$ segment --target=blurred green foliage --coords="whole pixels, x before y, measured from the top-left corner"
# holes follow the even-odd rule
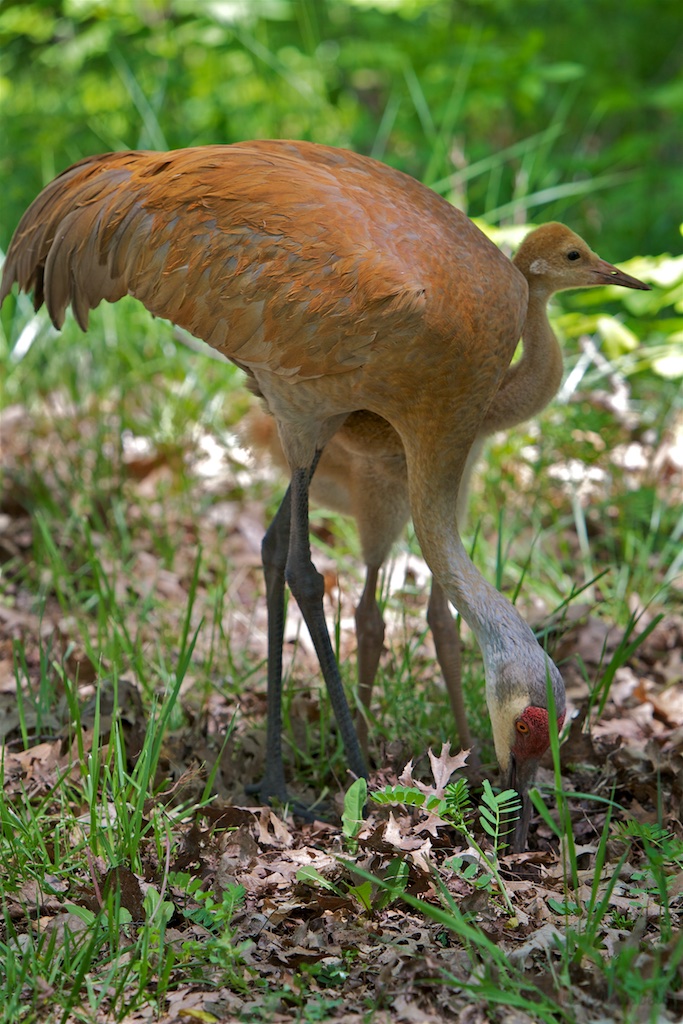
[[[4,189],[0,245],[5,247],[22,211],[50,176],[87,153],[130,147],[168,148],[257,137],[299,137],[344,146],[385,159],[434,186],[474,216],[486,214],[492,222],[564,219],[612,259],[678,249],[681,190],[683,87],[683,25],[679,0],[645,0],[580,2],[532,0],[36,0],[0,0],[0,162]]]

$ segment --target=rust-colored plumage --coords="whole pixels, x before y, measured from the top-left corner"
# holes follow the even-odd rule
[[[504,770],[523,762],[522,789],[548,741],[546,678],[549,672],[558,715],[565,713],[563,680],[512,606],[478,574],[461,545],[454,513],[467,456],[508,366],[528,314],[529,290],[526,279],[464,215],[409,177],[367,158],[310,143],[255,142],[161,153],[125,152],[83,159],[47,186],[22,218],[7,254],[0,301],[16,281],[23,290],[33,290],[36,309],[44,301],[58,328],[70,303],[81,327],[86,330],[89,309],[131,293],[151,311],[189,330],[244,368],[275,419],[291,472],[291,486],[263,544],[269,615],[269,689],[268,764],[258,791],[263,798],[287,799],[280,744],[280,691],[285,579],[300,606],[316,648],[352,771],[363,776],[366,768],[341,685],[322,611],[322,582],[311,563],[308,536],[308,486],[323,447],[351,413],[364,409],[386,420],[399,436],[405,454],[411,512],[425,557],[439,584],[471,625],[482,648],[497,752]],[[535,281],[545,280],[542,260]]]
[[[373,687],[384,639],[385,625],[375,596],[379,572],[410,516],[406,462],[401,441],[389,423],[372,413],[352,413],[326,446],[311,483],[310,494],[320,504],[356,519],[366,571],[365,585],[356,612],[359,695],[366,709],[370,708]],[[558,391],[562,375],[562,353],[545,315],[545,303],[555,291],[608,283],[626,287],[642,287],[641,283],[599,259],[578,236],[561,224],[549,223],[529,233],[513,262],[522,270],[530,287],[531,296],[522,338],[523,352],[520,360],[508,368],[470,450],[459,491],[457,520],[461,529],[464,522],[470,477],[487,435],[517,425],[539,413]],[[427,614],[461,745],[466,748],[472,745],[461,686],[459,638],[442,588],[433,579]],[[267,453],[282,470],[288,468],[273,418],[255,408],[245,421],[244,438],[254,452]],[[362,715],[357,719],[357,732],[367,755],[367,721]],[[545,280],[539,294],[533,265],[546,263]],[[580,258],[567,259],[569,251]]]

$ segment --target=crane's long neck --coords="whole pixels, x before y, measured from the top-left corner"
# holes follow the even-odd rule
[[[563,370],[562,352],[548,320],[547,311],[548,294],[531,290],[522,334],[523,352],[518,362],[509,367],[486,413],[482,424],[469,452],[459,488],[457,503],[457,521],[462,530],[466,517],[471,478],[482,451],[486,437],[497,430],[503,430],[528,420],[543,410],[557,392],[561,383]]]
[[[522,334],[523,352],[519,361],[508,369],[485,416],[479,436],[519,424],[539,413],[555,395],[561,383],[563,368],[562,353],[547,316],[547,305],[550,295],[544,291],[536,291],[531,287],[526,318]]]
[[[465,458],[457,455],[457,447],[446,443],[417,453],[410,450],[410,444],[406,445],[408,463],[411,510],[418,540],[425,558],[433,574],[472,630],[482,650],[487,669],[498,662],[512,659],[530,647],[538,649],[533,633],[507,599],[482,576],[467,554],[457,529],[456,510]]]
[[[515,656],[515,652],[529,644],[536,648],[537,644],[533,633],[507,598],[485,579],[470,559],[457,533],[450,538],[447,546],[448,566],[445,571],[446,584],[444,588],[451,600],[472,630],[481,648],[486,665],[505,661]]]

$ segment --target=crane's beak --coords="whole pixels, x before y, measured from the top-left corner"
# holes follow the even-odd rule
[[[512,817],[506,822],[506,826],[509,830],[509,844],[513,853],[519,853],[525,850],[527,842],[527,836],[531,814],[532,806],[528,791],[533,786],[538,766],[538,761],[530,759],[518,764],[514,754],[510,758],[510,765],[504,781],[506,789],[514,789],[519,796],[521,803],[519,815],[516,819]]]
[[[651,290],[650,286],[620,270],[602,259],[598,259],[595,265],[591,268],[597,279],[594,284],[609,284],[639,290]]]

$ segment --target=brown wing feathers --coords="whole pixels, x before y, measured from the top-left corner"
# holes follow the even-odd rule
[[[372,195],[362,189],[368,174],[360,160],[351,162],[347,178],[335,177],[335,152],[322,155],[304,145],[270,143],[252,146],[208,147],[166,153],[124,152],[84,159],[49,184],[24,215],[9,251],[4,274],[2,299],[16,279],[23,290],[33,290],[36,309],[45,301],[54,324],[61,328],[67,306],[72,304],[78,324],[86,329],[89,311],[103,299],[115,301],[129,292],[156,315],[167,318],[244,363],[288,376],[315,377],[343,372],[363,365],[379,330],[398,339],[414,334],[423,315],[424,290],[394,232],[373,215]],[[398,193],[398,206],[384,211],[389,220],[400,219],[405,199]],[[387,181],[399,173],[386,170]]]

